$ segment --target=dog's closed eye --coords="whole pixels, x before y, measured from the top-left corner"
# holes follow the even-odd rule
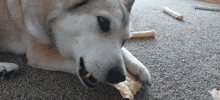
[[[107,18],[100,16],[98,16],[97,19],[98,22],[100,27],[103,32],[107,32],[110,31],[110,22]]]

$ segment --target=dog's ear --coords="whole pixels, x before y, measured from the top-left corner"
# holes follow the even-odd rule
[[[121,0],[121,1],[127,9],[129,13],[130,11],[131,13],[131,10],[132,6],[135,1],[136,0]]]

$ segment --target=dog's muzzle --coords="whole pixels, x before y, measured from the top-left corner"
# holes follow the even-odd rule
[[[85,67],[83,58],[81,56],[80,60],[80,64],[79,75],[81,79],[85,85],[91,88],[94,88],[95,87],[97,83],[97,79],[94,78],[86,69],[86,67]]]

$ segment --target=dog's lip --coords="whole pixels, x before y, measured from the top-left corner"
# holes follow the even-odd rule
[[[83,58],[80,58],[80,66],[81,68],[79,70],[79,75],[85,85],[91,88],[94,88],[95,87],[97,83],[97,79],[94,78],[86,69],[84,63]]]

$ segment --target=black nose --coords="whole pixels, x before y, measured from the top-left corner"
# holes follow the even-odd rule
[[[116,84],[120,82],[125,81],[125,77],[126,78],[124,74],[123,75],[123,70],[122,70],[119,68],[114,68],[109,70],[107,75],[107,79],[109,83]]]

